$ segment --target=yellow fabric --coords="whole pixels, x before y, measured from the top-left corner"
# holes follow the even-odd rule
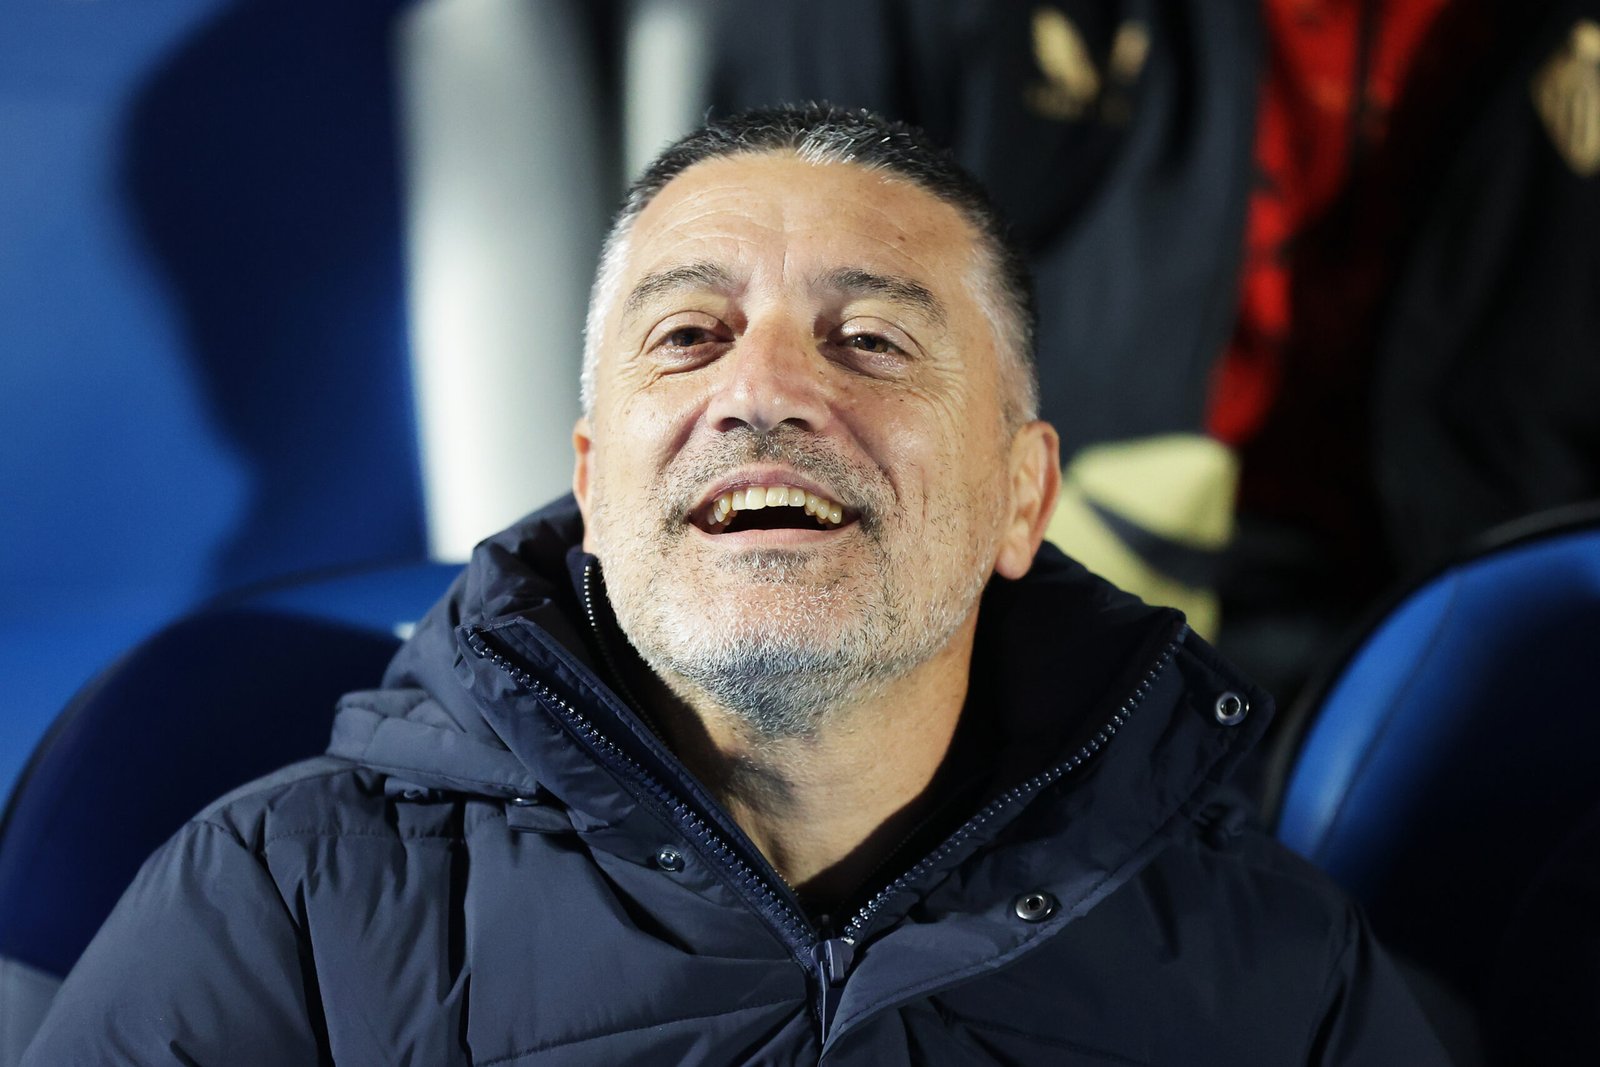
[[[1231,539],[1238,478],[1238,458],[1224,445],[1206,436],[1177,434],[1099,445],[1080,451],[1064,470],[1061,500],[1047,530],[1048,539],[1095,572],[1150,603],[1180,608],[1200,635],[1214,638],[1221,617],[1215,590],[1190,586],[1159,572],[1124,544],[1088,505],[1090,501],[1167,540],[1202,551],[1219,552]]]

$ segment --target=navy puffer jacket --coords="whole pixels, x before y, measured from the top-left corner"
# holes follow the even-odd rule
[[[608,659],[630,653],[611,623],[596,564],[579,550],[579,517],[564,502],[489,541],[395,659],[381,688],[342,701],[328,754],[246,786],[203,811],[149,861],[63,987],[26,1061],[32,1064],[872,1064],[1430,1064],[1444,1061],[1408,993],[1352,906],[1319,874],[1246,826],[1218,789],[1265,724],[1269,698],[1232,674],[1172,611],[1144,607],[1048,548],[1023,582],[994,582],[984,598],[968,715],[986,739],[982,788],[935,843],[889,868],[846,915],[811,918],[731,820],[606,683]]]

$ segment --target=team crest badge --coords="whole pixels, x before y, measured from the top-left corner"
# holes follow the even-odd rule
[[[1034,59],[1042,79],[1026,88],[1026,102],[1034,112],[1047,119],[1066,121],[1084,118],[1097,103],[1101,105],[1102,118],[1115,123],[1126,122],[1131,109],[1126,94],[1137,79],[1149,54],[1149,32],[1142,23],[1130,20],[1118,26],[1107,62],[1104,80],[1081,33],[1065,13],[1053,7],[1040,7],[1034,11],[1031,24]]]
[[[1531,93],[1535,107],[1558,152],[1575,173],[1582,177],[1590,177],[1600,172],[1600,23],[1584,18],[1574,25],[1565,42],[1534,76]]]
[[[1033,110],[1043,117],[1058,120],[1070,120],[1080,118],[1099,95],[1100,77],[1082,35],[1066,14],[1054,8],[1042,7],[1035,10],[1032,19],[1032,36],[1035,61],[1044,80],[1029,87],[1027,99]]]

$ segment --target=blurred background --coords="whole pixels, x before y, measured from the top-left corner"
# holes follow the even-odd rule
[[[394,0],[353,5],[215,0],[16,0],[0,22],[0,672],[11,696],[0,720],[0,785],[9,782],[36,736],[78,687],[137,638],[211,597],[286,576],[422,558],[463,560],[474,542],[566,488],[583,308],[600,235],[629,175],[710,109],[814,98],[867,107],[923,125],[986,181],[1035,259],[1045,408],[1067,443],[1067,492],[1052,539],[1146,598],[1174,604],[1287,701],[1350,627],[1402,578],[1426,572],[1496,523],[1595,496],[1600,439],[1595,250],[1599,28],[1578,3],[1286,0],[1193,7],[1175,3],[821,2]]]
[[[1350,627],[1403,578],[1425,573],[1493,524],[1596,495],[1600,433],[1595,304],[1600,30],[1582,2],[1289,0],[1198,6],[1143,0],[726,3],[715,0],[383,0],[355,5],[227,0],[14,0],[0,16],[0,670],[11,696],[0,718],[0,787],[71,693],[136,639],[210,597],[284,576],[420,558],[463,560],[474,542],[565,488],[583,305],[600,235],[628,177],[707,111],[810,98],[872,108],[922,125],[987,182],[1033,256],[1039,282],[1044,407],[1067,444],[1067,492],[1051,538],[1146,599],[1174,604],[1288,703]]]
[[[1150,600],[1173,604],[1289,705],[1326,686],[1386,609],[1427,578],[1505,536],[1506,522],[1561,524],[1600,492],[1600,3],[1575,0],[1028,0],[609,0],[374,0],[354,5],[290,0],[11,0],[0,13],[0,748],[1,791],[72,695],[139,641],[199,606],[303,580],[425,560],[462,561],[476,541],[567,489],[584,305],[601,235],[630,175],[710,110],[810,99],[872,108],[922,125],[986,182],[1035,262],[1044,412],[1063,431],[1066,495],[1049,533],[1067,551]]]
[[[16,0],[0,22],[0,673],[11,695],[0,719],[0,786],[73,691],[138,638],[208,598],[282,577],[429,557],[446,560],[566,487],[583,310],[598,243],[625,182],[663,145],[713,110],[811,98],[868,107],[921,124],[985,180],[1033,256],[1039,284],[1044,413],[1063,430],[1067,491],[1050,536],[1090,565],[1154,601],[1172,603],[1287,702],[1397,581],[1429,570],[1493,524],[1596,495],[1600,458],[1595,282],[1600,30],[1579,3],[1309,0],[1194,5],[1148,2],[822,2],[394,0],[353,5],[215,0]]]
[[[684,3],[312,2],[21,0],[0,13],[0,641],[0,790],[7,787],[45,726],[80,686],[139,638],[211,597],[282,577],[422,558],[464,560],[474,542],[567,488],[584,304],[604,222],[640,158],[693,125],[705,107],[709,39],[701,7]]]

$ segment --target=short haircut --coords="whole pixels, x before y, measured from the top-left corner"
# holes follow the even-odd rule
[[[620,294],[621,274],[635,220],[668,183],[701,161],[743,155],[788,152],[814,164],[846,163],[882,172],[916,186],[956,209],[978,234],[981,260],[968,283],[993,327],[1001,361],[1001,382],[1007,419],[1014,425],[1037,416],[1038,390],[1034,351],[1036,320],[1032,281],[1026,259],[979,181],[917,128],[873,113],[818,103],[754,109],[710,121],[665,149],[631,185],[606,237],[588,307],[581,384],[582,409],[592,412],[600,339],[605,315]]]

